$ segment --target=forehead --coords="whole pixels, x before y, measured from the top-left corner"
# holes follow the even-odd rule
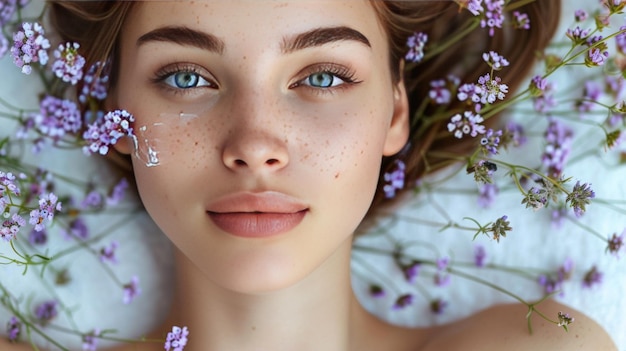
[[[304,32],[316,28],[345,26],[361,32],[371,43],[374,50],[386,51],[387,44],[384,32],[374,8],[368,0],[305,0],[283,1],[261,0],[216,0],[184,1],[142,1],[135,4],[126,21],[123,36],[125,40],[135,41],[145,33],[158,28],[172,26],[182,26],[210,33],[226,42],[226,50],[237,43],[245,45],[249,50],[279,48],[280,43],[290,34]]]

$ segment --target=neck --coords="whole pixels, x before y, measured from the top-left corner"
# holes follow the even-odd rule
[[[227,290],[215,285],[208,279],[182,253],[177,252],[178,284],[172,321],[180,326],[187,325],[190,331],[189,344],[185,351],[208,350],[214,351],[229,350],[254,351],[311,350],[345,351],[351,348],[352,322],[356,315],[365,313],[353,297],[350,279],[350,263],[351,243],[349,239],[336,252],[311,274],[294,285],[282,290],[260,294],[244,294]]]

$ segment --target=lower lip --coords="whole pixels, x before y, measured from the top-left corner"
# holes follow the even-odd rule
[[[293,213],[247,213],[243,212],[225,213],[208,212],[209,216],[216,226],[225,231],[235,236],[250,238],[260,238],[272,236],[284,233],[296,227],[303,219],[306,214],[306,210]]]

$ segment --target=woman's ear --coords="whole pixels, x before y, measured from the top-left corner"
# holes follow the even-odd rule
[[[131,137],[126,136],[119,139],[117,143],[112,146],[118,152],[122,154],[129,155],[134,149],[134,143]],[[117,102],[117,97],[116,92],[113,87],[109,92],[107,97],[103,105],[105,114],[110,111],[113,111],[120,108]]]
[[[393,114],[387,135],[383,151],[383,156],[390,156],[395,154],[403,148],[407,142],[409,135],[409,107],[408,98],[405,85],[403,80],[401,77],[394,87],[394,105]],[[402,77],[404,62],[401,62],[400,69],[400,75]]]

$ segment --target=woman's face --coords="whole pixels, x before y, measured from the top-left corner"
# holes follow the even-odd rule
[[[134,113],[140,143],[150,144],[161,164],[149,168],[143,158],[132,156],[140,195],[150,215],[181,251],[211,280],[226,288],[243,292],[264,292],[286,287],[304,278],[341,248],[350,244],[352,233],[367,211],[375,190],[382,156],[397,153],[407,140],[407,104],[402,84],[391,82],[385,33],[368,1],[216,1],[138,2],[126,20],[122,33],[119,79],[108,105]],[[118,145],[119,151],[130,152],[129,145]]]

